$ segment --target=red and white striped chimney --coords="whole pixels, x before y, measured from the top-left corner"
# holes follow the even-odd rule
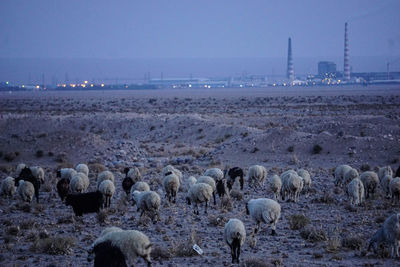
[[[344,44],[344,63],[343,80],[345,81],[349,81],[350,79],[350,65],[349,46],[348,33],[348,29],[347,27],[348,23],[346,21],[345,25],[345,29]]]

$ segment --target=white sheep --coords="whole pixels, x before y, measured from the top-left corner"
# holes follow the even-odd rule
[[[69,180],[71,180],[72,177],[77,174],[77,171],[75,169],[71,168],[63,168],[57,171],[57,177],[60,177],[61,179],[65,178]]]
[[[261,222],[268,223],[271,225],[272,233],[270,234],[275,235],[276,233],[276,225],[280,217],[281,207],[279,203],[271,199],[265,198],[259,198],[257,199],[251,199],[246,205],[246,213],[252,217],[252,219],[256,221],[256,226],[254,230],[254,234],[258,233],[259,227]]]
[[[87,165],[82,163],[77,165],[76,164],[75,170],[78,172],[84,173],[87,176],[89,176],[89,169]]]
[[[346,173],[347,172],[352,169],[352,167],[348,165],[339,165],[335,170],[334,174],[335,180],[335,184],[336,186],[340,186],[342,185],[344,180],[344,176]]]
[[[109,180],[113,182],[114,184],[114,174],[111,172],[107,170],[108,171],[104,171],[100,173],[99,174],[97,178],[97,188],[98,188],[101,182],[105,180]]]
[[[264,181],[267,175],[267,171],[265,167],[260,165],[252,165],[254,166],[250,166],[248,172],[248,182],[250,187],[257,186],[262,186],[264,185]]]
[[[361,172],[360,179],[363,183],[367,200],[369,197],[370,192],[373,195],[378,184],[379,184],[379,180],[378,176],[375,172],[371,171],[366,171],[362,173]]]
[[[141,177],[141,175],[139,169],[136,167],[132,167],[134,168],[125,169],[126,176],[127,178],[131,178],[133,182],[135,182],[140,181]]]
[[[42,168],[39,166],[33,166],[31,167],[30,168],[30,169],[32,173],[32,175],[36,178],[42,183],[44,183],[45,179],[44,181],[44,176],[45,176],[43,168]]]
[[[101,182],[98,189],[103,195],[105,199],[104,207],[110,207],[111,201],[111,199],[115,192],[115,187],[113,182],[109,180],[105,180]]]
[[[310,174],[307,170],[303,169],[299,169],[296,171],[299,176],[303,178],[304,184],[304,188],[305,190],[309,190],[311,187],[311,183],[312,183]]]
[[[97,245],[104,242],[110,241],[112,245],[118,247],[124,255],[128,261],[129,265],[133,266],[137,257],[142,257],[146,262],[148,266],[151,266],[151,261],[150,256],[152,244],[151,244],[149,239],[146,235],[139,231],[133,230],[124,230],[120,231],[112,231],[98,238],[94,242],[91,247],[93,248]],[[89,251],[90,254],[94,251]]]
[[[196,183],[204,183],[208,184],[212,187],[213,191],[213,195],[214,205],[216,205],[216,185],[215,181],[212,177],[208,176],[201,176],[197,179]]]
[[[399,202],[400,198],[400,177],[397,177],[392,179],[389,185],[390,193],[391,199],[392,197],[392,202],[395,202],[397,197],[397,202]]]
[[[18,164],[16,170],[16,174],[15,174],[17,178],[18,178],[22,170],[23,169],[27,166],[25,165],[27,164],[22,163]]]
[[[13,177],[7,176],[1,183],[0,190],[0,194],[3,195],[10,197],[12,197],[16,191],[15,183],[15,179]]]
[[[288,172],[284,175],[283,176],[283,180],[281,190],[281,195],[283,200],[288,196],[289,201],[290,199],[294,201],[294,202],[298,202],[299,196],[301,191],[302,191],[304,184],[303,178],[299,176],[296,172]]]
[[[182,180],[183,176],[182,172],[175,168],[171,165],[169,165],[165,166],[162,170],[162,174],[164,177],[170,174],[171,173],[175,174],[179,179],[179,182],[182,183]]]
[[[111,232],[122,231],[124,230],[119,227],[113,226],[110,227],[106,227],[106,228],[101,231],[103,232],[101,232],[99,237],[101,237]]]
[[[268,181],[270,188],[274,195],[274,200],[276,200],[277,201],[280,196],[280,192],[282,187],[282,182],[279,176],[275,174],[270,179],[269,177]]]
[[[380,183],[383,190],[387,198],[388,198],[392,197],[390,195],[390,182],[392,181],[393,177],[390,175],[389,174],[385,175],[381,180]]]
[[[210,185],[203,183],[195,183],[189,190],[187,194],[186,200],[188,205],[191,205],[193,202],[194,208],[194,214],[200,215],[199,214],[198,207],[197,205],[201,203],[205,202],[205,214],[207,214],[207,211],[208,203],[212,197],[213,191],[212,187]]]
[[[191,186],[195,184],[197,181],[197,179],[193,176],[191,176],[187,178],[186,183],[186,187],[187,191],[189,190]]]
[[[176,195],[179,189],[180,185],[180,180],[178,176],[173,173],[171,173],[163,178],[163,188],[165,192],[169,202],[172,200],[173,203],[177,202],[176,201]]]
[[[225,224],[224,231],[224,239],[226,243],[227,243],[231,250],[232,259],[232,263],[235,263],[235,259],[237,263],[239,263],[240,251],[241,247],[244,243],[246,238],[246,233],[244,225],[242,221],[238,219],[234,218],[235,219],[231,219]]]
[[[134,191],[131,195],[131,200],[133,201],[133,205],[137,205],[137,211],[141,211],[140,217],[142,217],[145,212],[150,212],[151,214],[151,218],[153,222],[156,222],[156,219],[160,220],[159,210],[161,203],[161,199],[159,195],[155,192],[153,191],[146,191],[142,192],[138,191]]]
[[[354,178],[347,186],[347,194],[349,197],[351,206],[352,205],[360,205],[363,203],[364,199],[364,193],[365,191],[363,182],[358,178]]]
[[[344,174],[343,185],[346,185],[354,179],[357,178],[359,178],[359,174],[357,170],[353,168],[352,168],[349,170]]]
[[[27,202],[31,202],[35,191],[33,184],[30,182],[22,180],[19,181],[18,190],[17,188],[19,196],[21,197],[23,201]]]
[[[385,175],[389,175],[393,177],[393,171],[391,167],[390,166],[386,166],[384,167],[380,167],[378,170],[378,177],[381,181]]]
[[[137,182],[132,186],[130,191],[132,195],[132,192],[136,191],[140,191],[142,192],[146,191],[150,191],[150,186],[145,182],[139,181]]]
[[[223,179],[224,178],[224,174],[222,170],[218,168],[209,168],[201,175],[204,176],[208,176],[213,178],[216,182]]]
[[[72,177],[70,181],[70,189],[72,193],[83,193],[87,189],[86,184],[86,183],[82,177],[82,176],[77,173],[77,174]]]
[[[386,219],[382,227],[374,234],[369,243],[368,250],[373,247],[376,254],[376,252],[378,247],[381,243],[385,243],[391,246],[391,257],[394,258],[394,256],[399,257],[400,231],[400,213],[392,215]]]

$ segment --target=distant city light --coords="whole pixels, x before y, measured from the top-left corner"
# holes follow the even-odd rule
[[[95,85],[92,84],[89,86],[93,87]]]
[[[86,86],[85,84],[81,84],[81,85],[84,89]]]
[[[9,83],[7,80],[6,82],[7,86]]]
[[[36,88],[39,89],[40,87],[41,86],[37,85]]]
[[[101,87],[104,87],[104,84],[102,82]]]
[[[23,88],[26,86],[22,85],[22,89]]]
[[[85,80],[84,83],[87,84],[89,82]]]
[[[191,86],[193,85],[189,84],[189,88],[193,87]]]
[[[210,84],[209,86],[208,84],[208,88],[211,88]]]

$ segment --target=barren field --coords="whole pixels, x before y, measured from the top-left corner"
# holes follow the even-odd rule
[[[16,193],[12,199],[0,197],[0,266],[92,266],[86,261],[87,249],[106,226],[140,230],[148,236],[154,245],[152,254],[153,266],[231,266],[230,250],[223,240],[224,224],[231,218],[239,218],[245,225],[248,237],[241,251],[241,264],[248,266],[399,266],[399,259],[392,259],[366,251],[368,240],[388,216],[400,210],[400,203],[392,204],[379,186],[376,195],[362,206],[354,208],[350,206],[344,188],[334,187],[333,169],[340,164],[348,164],[360,171],[389,165],[396,171],[400,163],[400,86],[370,87],[237,89],[122,91],[49,92],[24,92],[0,93],[0,180],[14,175],[17,164],[22,162],[30,166],[39,165],[45,169],[46,181],[41,187],[40,203],[24,204]],[[161,169],[168,163],[183,172],[184,180],[191,175],[198,177],[209,167],[241,167],[247,172],[249,166],[256,164],[265,166],[268,172],[267,178],[289,169],[305,168],[311,173],[312,187],[308,194],[301,194],[299,203],[280,201],[282,209],[276,236],[270,236],[271,228],[264,223],[256,237],[250,235],[256,223],[245,212],[245,203],[252,198],[273,197],[266,181],[263,188],[250,189],[246,180],[244,190],[240,191],[236,183],[230,199],[218,200],[216,207],[212,204],[206,216],[202,206],[198,217],[185,202],[186,186],[182,185],[175,204],[168,204],[163,192]],[[62,203],[56,192],[56,170],[62,167],[73,167],[79,163],[89,164],[90,191],[95,191],[97,174],[107,168],[115,174],[116,192],[111,201],[111,207],[98,214],[87,214],[82,217],[75,217],[71,208]],[[148,217],[140,219],[122,189],[123,168],[138,166],[144,180],[162,197],[161,222],[153,224]],[[195,242],[205,251],[201,256],[191,249]],[[304,228],[300,221],[296,225],[291,215],[303,215]],[[137,266],[145,265],[143,259],[137,259]]]

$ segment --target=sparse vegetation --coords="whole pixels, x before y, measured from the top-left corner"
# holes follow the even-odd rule
[[[298,230],[303,228],[309,224],[310,223],[310,219],[303,214],[294,214],[289,217],[289,221],[290,229],[293,230]]]
[[[313,226],[309,227],[307,227],[303,229],[300,233],[300,236],[307,241],[314,243],[322,241],[327,241],[327,237],[325,232],[324,232],[322,228],[320,228],[318,229]]]
[[[287,149],[288,152],[294,152],[294,146],[292,145],[293,146],[289,146]]]
[[[315,144],[317,145],[314,145],[312,150],[312,154],[320,154],[322,150],[322,148],[319,144]]]
[[[364,245],[365,241],[363,237],[355,235],[347,235],[349,236],[345,236],[342,240],[342,243],[343,247],[348,248],[354,250],[361,250],[361,249]]]
[[[43,150],[37,150],[35,156],[38,158],[40,158],[44,156],[44,154]]]
[[[30,249],[34,252],[50,254],[51,255],[67,255],[71,253],[72,251],[73,246],[75,246],[76,242],[76,238],[69,236],[57,236],[53,237],[49,237],[44,239],[40,239],[33,243],[33,244]]]
[[[5,158],[3,159],[9,162],[13,161],[19,154],[18,152],[8,152],[6,153],[5,153],[3,158]]]

